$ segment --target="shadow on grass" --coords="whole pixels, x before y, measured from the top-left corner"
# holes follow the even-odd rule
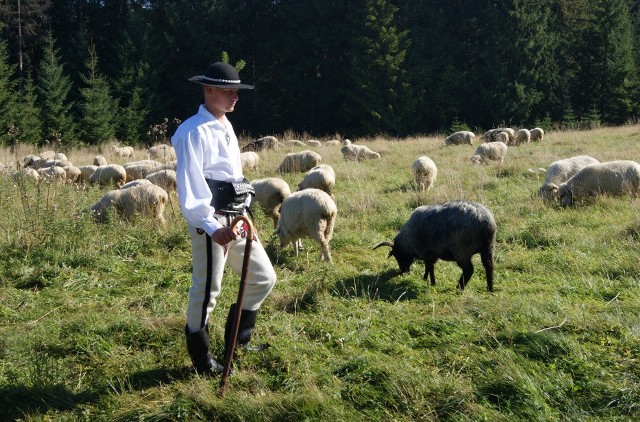
[[[45,414],[50,410],[61,411],[70,411],[79,406],[86,404],[97,404],[101,397],[114,392],[113,385],[94,386],[93,388],[78,392],[73,392],[63,385],[30,386],[22,385],[11,385],[0,388],[0,420],[5,421],[11,420],[36,418]],[[186,379],[194,375],[188,366],[181,368],[159,368],[135,373],[126,378],[127,390],[141,391],[162,385],[166,385],[172,382]]]
[[[333,293],[338,296],[347,298],[351,297],[364,298],[371,300],[381,300],[392,302],[415,299],[421,289],[415,282],[407,278],[401,276],[398,270],[390,269],[383,272],[374,274],[368,273],[362,274],[337,281],[333,289]]]

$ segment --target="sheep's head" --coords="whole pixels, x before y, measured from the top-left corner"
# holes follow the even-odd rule
[[[553,183],[542,185],[539,190],[539,195],[543,200],[548,201],[554,201],[558,199],[558,186]]]
[[[384,241],[386,242],[382,242],[373,248],[374,250],[381,246],[389,246],[391,249],[387,257],[388,258],[392,256],[396,259],[401,273],[405,273],[409,271],[410,267],[415,260],[410,254],[400,248],[395,246],[392,242]]]
[[[562,206],[568,206],[573,204],[573,195],[572,190],[565,184],[567,183],[564,183],[559,186],[558,191],[558,195],[560,202]]]

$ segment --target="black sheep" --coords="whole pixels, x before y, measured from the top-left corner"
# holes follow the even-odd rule
[[[467,201],[455,201],[436,205],[422,206],[415,209],[392,243],[384,241],[375,247],[386,246],[392,247],[388,257],[394,256],[402,273],[407,272],[414,260],[422,260],[425,264],[424,280],[430,275],[431,286],[435,284],[434,266],[438,259],[455,262],[463,271],[457,286],[462,291],[474,272],[472,256],[479,252],[486,272],[488,291],[493,292],[493,263],[496,233],[496,224],[492,214],[483,204]]]

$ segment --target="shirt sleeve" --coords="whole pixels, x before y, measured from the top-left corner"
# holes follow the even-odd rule
[[[201,142],[202,135],[197,128],[185,133],[176,133],[172,139],[172,143],[176,152],[177,162],[176,166],[177,190],[180,203],[181,211],[188,224],[194,227],[201,228],[210,235],[222,226],[214,216],[215,209],[211,206],[212,194],[206,182],[203,171],[204,155],[205,151],[204,146],[206,142]]]

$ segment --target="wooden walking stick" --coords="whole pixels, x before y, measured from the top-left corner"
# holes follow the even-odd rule
[[[247,217],[240,215],[233,219],[230,225],[233,229],[241,221],[245,223],[247,228],[247,233],[239,288],[233,320],[229,350],[225,350],[225,363],[219,387],[219,395],[223,396],[231,369],[232,359],[234,354],[240,322],[240,318],[242,310],[242,304],[246,282],[246,279],[253,239],[254,231],[252,224]]]

